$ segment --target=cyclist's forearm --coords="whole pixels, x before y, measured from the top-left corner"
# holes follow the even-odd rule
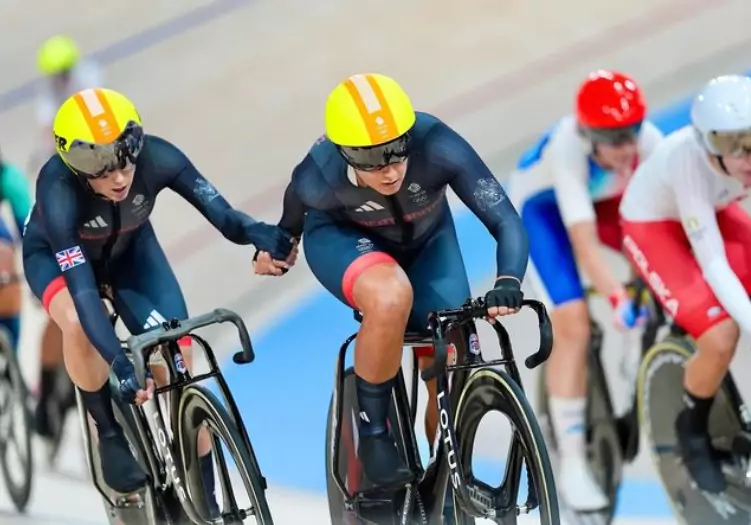
[[[247,230],[257,223],[255,219],[247,214],[232,207],[224,197],[207,179],[203,177],[189,161],[185,159],[186,166],[174,177],[169,186],[193,206],[227,239],[236,244],[244,245],[252,243]]]
[[[572,225],[569,230],[570,239],[579,265],[584,274],[588,277],[599,294],[609,297],[621,288],[622,284],[616,277],[605,260],[599,248],[594,224],[587,222]]]
[[[743,331],[751,334],[751,302],[745,288],[724,257],[717,257],[707,264],[703,272],[707,281],[718,300],[732,318],[739,324]]]
[[[495,237],[497,241],[497,277],[504,276],[510,276],[522,281],[526,272],[529,256],[529,243],[526,231],[521,221],[516,214],[509,214],[504,220]]]

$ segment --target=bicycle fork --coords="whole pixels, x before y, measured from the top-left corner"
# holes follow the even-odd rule
[[[497,511],[493,502],[493,494],[487,493],[478,485],[469,486],[466,479],[463,466],[458,457],[457,439],[454,427],[452,410],[447,396],[448,386],[448,379],[445,374],[438,378],[438,385],[437,400],[439,412],[439,429],[438,434],[445,456],[445,463],[448,468],[448,481],[463,509],[474,517],[489,519],[495,519]]]

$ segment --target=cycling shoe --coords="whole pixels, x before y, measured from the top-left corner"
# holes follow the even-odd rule
[[[682,411],[676,420],[675,426],[677,437],[678,450],[689,473],[700,489],[711,494],[723,493],[727,488],[727,482],[722,472],[721,465],[716,452],[712,446],[709,434],[697,434],[691,431],[688,422],[688,412]]]
[[[393,439],[388,433],[371,436],[360,436],[358,450],[358,455],[367,478],[374,484],[380,486],[393,485],[409,482],[413,475],[403,462]]]
[[[135,491],[146,485],[147,476],[131,452],[129,445],[123,434],[119,432],[99,437],[99,447],[102,475],[106,484],[116,492],[127,494]]]

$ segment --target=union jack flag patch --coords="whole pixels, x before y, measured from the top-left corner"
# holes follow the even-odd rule
[[[80,246],[75,246],[56,253],[56,259],[62,272],[74,267],[85,263],[86,261]]]

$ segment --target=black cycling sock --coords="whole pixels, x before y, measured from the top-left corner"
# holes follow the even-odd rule
[[[383,383],[377,384],[370,383],[356,375],[356,386],[358,403],[360,408],[360,412],[359,416],[360,420],[359,429],[361,435],[366,436],[371,436],[381,434],[387,431],[386,425],[390,406],[390,399],[395,377]]]
[[[205,493],[207,500],[210,506],[215,498],[215,484],[213,460],[211,451],[205,455],[199,458],[200,468],[204,485]]]
[[[83,404],[87,411],[91,416],[95,423],[100,436],[112,436],[120,430],[120,426],[116,421],[112,405],[112,399],[109,381],[107,381],[97,392],[90,392],[81,390]]]
[[[41,402],[46,402],[54,393],[56,384],[57,370],[55,366],[50,368],[41,368],[40,379],[40,390],[39,394]]]
[[[200,468],[202,476],[205,496],[210,517],[218,517],[221,513],[216,497],[215,490],[215,483],[214,468],[211,450],[209,453],[199,458]]]
[[[708,422],[711,408],[714,400],[714,396],[707,398],[698,397],[686,390],[683,399],[687,414],[688,414],[686,422],[688,428],[692,433],[703,434],[707,432],[708,428]]]

